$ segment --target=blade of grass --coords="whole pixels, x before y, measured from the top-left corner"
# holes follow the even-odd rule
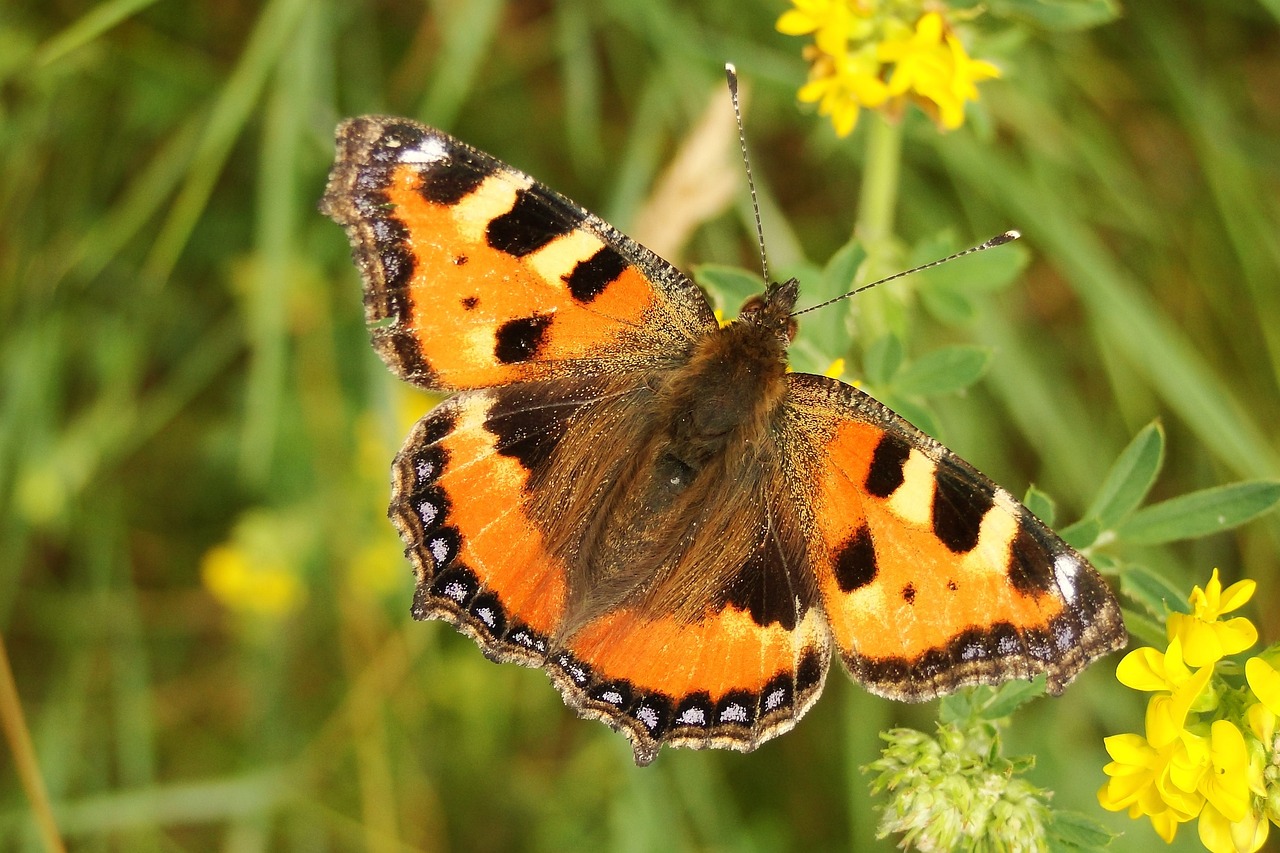
[[[298,177],[302,139],[309,133],[307,108],[317,85],[313,74],[318,65],[320,29],[314,16],[307,16],[293,32],[277,72],[268,103],[260,155],[260,172],[257,191],[256,276],[246,304],[251,356],[245,387],[245,410],[240,443],[240,470],[248,482],[260,487],[270,472],[274,458],[286,369],[288,295],[294,277],[290,275],[291,266],[299,254],[296,235],[301,195]]]
[[[62,853],[66,849],[57,825],[27,726],[2,633],[0,633],[0,720],[16,770],[31,807],[41,840],[46,850],[52,853]]]
[[[447,128],[454,124],[464,102],[473,89],[483,61],[492,42],[496,39],[502,12],[506,5],[502,0],[477,0],[464,4],[440,4],[437,8],[447,9],[447,13],[439,15],[445,42],[438,51],[430,85],[418,108],[418,114],[436,125]]]
[[[302,16],[311,6],[309,0],[272,0],[262,13],[236,66],[213,104],[203,133],[192,156],[191,167],[143,266],[144,286],[152,289],[162,287],[168,280],[197,222],[205,210],[210,196],[233,145],[249,120],[268,77],[281,57],[284,48]]]
[[[243,775],[211,780],[149,787],[120,789],[60,804],[63,831],[68,837],[99,836],[109,832],[147,825],[172,826],[195,823],[222,822],[234,817],[270,813],[295,797],[287,771],[280,768],[267,766]]]
[[[49,66],[97,38],[128,18],[154,4],[158,0],[108,0],[92,7],[87,13],[39,47],[33,58],[33,65],[38,68]]]

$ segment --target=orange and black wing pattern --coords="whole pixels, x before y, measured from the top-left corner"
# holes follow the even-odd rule
[[[413,612],[418,619],[445,619],[473,638],[490,659],[546,668],[567,703],[583,716],[601,720],[630,738],[637,763],[649,764],[663,744],[748,750],[793,726],[820,693],[830,657],[829,631],[812,584],[806,582],[803,534],[788,522],[779,495],[708,507],[688,526],[714,528],[711,544],[731,545],[726,527],[733,515],[743,542],[723,589],[697,591],[695,578],[684,588],[701,602],[692,614],[654,604],[645,583],[663,571],[643,553],[633,555],[637,566],[625,566],[626,548],[589,578],[584,568],[595,558],[567,548],[545,510],[585,502],[593,508],[574,516],[588,522],[600,515],[634,447],[621,437],[632,425],[618,413],[644,408],[645,388],[628,388],[601,378],[530,383],[458,393],[419,422],[394,463],[391,514],[404,539],[418,579]],[[585,428],[600,437],[603,473],[591,480],[570,477],[549,484],[548,477],[584,453],[580,436]],[[634,573],[637,588],[612,607],[583,606],[582,601],[609,574]],[[681,557],[707,551],[694,541]]]
[[[1097,570],[1014,498],[959,457],[860,390],[823,376],[791,375],[785,428],[800,440],[790,470],[807,496],[803,503],[811,517],[810,557],[835,645],[853,677],[874,693],[899,700],[921,701],[951,692],[959,687],[1046,675],[1048,692],[1057,694],[1092,660],[1125,645],[1126,635],[1118,604]]]
[[[522,173],[440,131],[406,119],[370,116],[345,121],[337,132],[338,154],[320,209],[345,227],[365,283],[364,302],[375,348],[395,373],[420,387],[437,390],[469,389],[522,381],[640,369],[685,350],[688,341],[716,323],[699,289],[674,267],[585,210]]]

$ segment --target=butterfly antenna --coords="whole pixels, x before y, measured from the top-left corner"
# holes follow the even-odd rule
[[[941,265],[959,258],[1011,242],[1021,236],[1019,231],[1009,230],[993,237],[982,243],[925,264],[906,270],[859,287],[852,291],[799,311],[793,312],[790,316],[795,317],[827,306],[855,295],[876,286],[920,272]]]
[[[752,174],[748,153],[738,91],[738,80],[735,66],[731,63],[726,63],[725,68],[726,76],[732,104],[737,124],[740,149],[748,183],[756,227],[763,278],[766,284],[771,282],[767,262],[763,230],[757,193]]]

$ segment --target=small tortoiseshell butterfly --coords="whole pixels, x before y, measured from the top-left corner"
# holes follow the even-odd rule
[[[920,702],[967,686],[1046,674],[1049,692],[1057,694],[1092,660],[1126,643],[1118,604],[1097,571],[1007,492],[872,397],[835,379],[786,371],[798,282],[771,283],[722,328],[700,290],[671,264],[531,177],[439,131],[405,119],[364,116],[342,124],[322,210],[347,230],[364,283],[364,304],[376,351],[398,376],[424,389],[457,392],[418,422],[394,462],[390,511],[417,574],[413,617],[446,619],[475,640],[489,659],[545,668],[569,706],[626,734],[639,764],[651,762],[662,745],[750,750],[792,727],[818,697],[834,648],[853,678],[881,697]]]

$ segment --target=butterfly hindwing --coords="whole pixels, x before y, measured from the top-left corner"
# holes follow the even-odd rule
[[[830,657],[828,632],[814,587],[806,582],[803,532],[788,526],[777,493],[767,499],[744,494],[727,505],[711,503],[685,527],[693,533],[679,563],[665,567],[634,542],[616,554],[598,544],[589,556],[565,544],[575,536],[592,536],[577,525],[556,525],[545,513],[558,507],[580,507],[574,518],[605,517],[632,490],[623,486],[630,445],[618,432],[631,428],[616,413],[645,405],[632,397],[653,392],[618,377],[523,384],[459,393],[418,423],[394,464],[392,514],[418,576],[414,617],[447,619],[476,640],[491,659],[545,667],[570,706],[629,735],[638,763],[649,763],[663,743],[750,749],[791,727],[819,695]],[[699,581],[699,559],[731,559],[724,584]],[[589,592],[619,576],[632,578],[616,601],[593,600]],[[555,472],[576,470],[575,458],[589,454],[597,465],[591,476],[555,477]],[[601,440],[588,454],[582,453],[584,428]],[[677,521],[686,514],[681,506],[652,522]],[[777,480],[753,478],[765,491]],[[735,530],[732,520],[752,519]]]
[[[850,673],[876,694],[914,702],[949,693],[961,686],[1046,675],[1049,693],[1058,693],[1092,659],[1123,646],[1126,637],[1117,603],[1094,568],[1015,499],[952,452],[861,391],[832,379],[795,373],[790,380],[789,411],[792,426],[811,443],[811,451],[795,465],[813,475],[811,557],[835,643]]]
[[[338,155],[321,208],[347,229],[365,284],[365,308],[376,350],[399,376],[428,389],[453,390],[630,368],[669,358],[700,332],[715,326],[714,317],[697,287],[671,265],[567,199],[520,172],[442,132],[403,118],[363,117],[347,121],[338,129]]]

